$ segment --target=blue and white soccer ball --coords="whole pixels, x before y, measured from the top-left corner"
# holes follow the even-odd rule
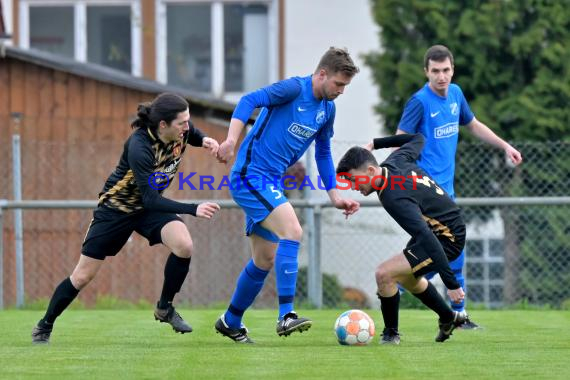
[[[339,343],[342,345],[366,345],[371,342],[375,334],[375,326],[373,320],[364,312],[356,309],[347,311],[341,314],[337,319],[334,326],[334,331]]]

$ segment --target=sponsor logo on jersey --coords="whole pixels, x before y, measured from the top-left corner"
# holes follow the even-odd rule
[[[317,124],[323,124],[323,123],[325,119],[325,112],[324,110],[320,110],[316,115],[316,116],[315,120]]]
[[[452,115],[457,115],[459,111],[458,104],[455,102],[450,104],[450,110]]]
[[[289,134],[290,133],[297,138],[304,139],[308,139],[312,137],[317,131],[317,130],[308,127],[297,123],[292,123],[288,129]]]
[[[457,122],[452,122],[454,123],[449,123],[434,129],[434,137],[437,138],[446,138],[458,134],[459,130],[459,127]]]

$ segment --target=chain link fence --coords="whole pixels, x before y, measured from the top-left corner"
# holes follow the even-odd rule
[[[468,224],[466,273],[468,302],[494,308],[523,303],[568,307],[570,292],[570,204],[562,203],[545,205],[461,206]],[[323,302],[324,307],[358,306],[376,307],[374,270],[381,261],[401,251],[409,237],[379,205],[366,207],[346,221],[339,210],[322,208],[320,238]],[[461,143],[458,149],[456,192],[458,197],[544,197],[567,196],[570,183],[570,142],[516,144],[526,160],[517,168],[510,167],[500,152],[481,144]],[[23,199],[95,199],[105,179],[114,167],[123,146],[95,143],[82,145],[24,142],[22,146]],[[227,305],[238,275],[250,256],[248,239],[243,236],[243,213],[238,209],[225,209],[212,222],[184,216],[194,241],[195,250],[189,276],[176,302],[193,305]],[[82,242],[91,218],[91,210],[27,210],[23,211],[24,237],[24,284],[26,305],[48,299],[59,282],[71,273],[79,257]],[[135,234],[116,257],[108,258],[94,281],[80,293],[79,301],[89,306],[111,299],[154,303],[160,294],[163,278],[163,266],[169,251],[162,247],[149,247],[145,239]],[[3,299],[5,307],[16,304],[15,252],[13,210],[3,210]],[[308,302],[307,267],[308,263],[308,236],[316,226],[304,223],[304,239],[301,251],[297,301],[301,304]],[[178,190],[178,183],[173,183],[166,196],[181,199],[227,199],[227,193],[215,190]],[[274,307],[277,303],[273,272],[256,303],[257,307]],[[11,164],[0,165],[4,185],[0,189],[0,199],[12,199]],[[333,141],[335,163],[354,142]],[[313,199],[327,198],[325,192],[316,190],[303,195]],[[2,162],[11,163],[10,148],[0,151]],[[1,147],[10,147],[9,137],[1,136]],[[181,170],[194,171],[191,161],[181,166]],[[380,161],[390,152],[380,151],[375,153]],[[359,193],[343,194],[364,201]],[[305,213],[299,208],[300,221],[306,220]],[[302,191],[290,197],[303,197]],[[208,174],[208,167],[203,167],[204,174]]]

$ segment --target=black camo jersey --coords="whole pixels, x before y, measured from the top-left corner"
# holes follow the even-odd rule
[[[378,191],[378,196],[385,209],[404,230],[420,241],[432,259],[445,285],[450,289],[455,289],[459,286],[449,266],[443,249],[435,237],[446,238],[455,243],[456,236],[465,237],[465,224],[458,207],[455,203],[416,163],[424,144],[424,137],[420,134],[404,134],[383,138],[374,139],[374,148],[401,147],[391,153],[387,159],[379,165],[383,168],[383,174],[387,179],[387,186],[382,190]],[[415,185],[411,176],[416,176]],[[403,182],[401,188],[398,182]],[[426,230],[433,233],[426,234]]]
[[[167,212],[196,215],[197,205],[178,202],[162,197],[162,193],[167,187],[157,190],[156,185],[152,187],[149,178],[155,173],[165,173],[169,180],[167,184],[171,183],[176,173],[187,144],[198,147],[202,146],[204,134],[190,123],[190,128],[184,135],[182,140],[165,144],[148,129],[140,128],[136,129],[126,141],[124,145],[124,149],[119,162],[112,174],[108,177],[102,190],[99,195],[99,206],[104,206],[127,213],[145,210]]]

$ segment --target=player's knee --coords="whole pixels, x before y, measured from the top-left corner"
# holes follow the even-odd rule
[[[275,255],[264,255],[254,259],[254,262],[257,267],[261,269],[269,271],[273,268],[275,261]]]
[[[95,276],[96,272],[92,273],[88,271],[82,270],[75,270],[70,277],[70,281],[71,281],[73,286],[77,289],[80,290],[86,286]]]
[[[393,282],[393,279],[392,274],[387,267],[381,264],[377,268],[375,272],[376,281],[379,288],[380,287],[389,284]]]
[[[292,223],[285,229],[283,239],[286,239],[296,241],[301,241],[302,239],[303,231],[301,226],[297,221],[296,223]]]
[[[188,240],[181,241],[173,250],[174,254],[179,257],[184,258],[189,258],[192,256],[193,250],[193,243],[191,239],[186,239]]]

